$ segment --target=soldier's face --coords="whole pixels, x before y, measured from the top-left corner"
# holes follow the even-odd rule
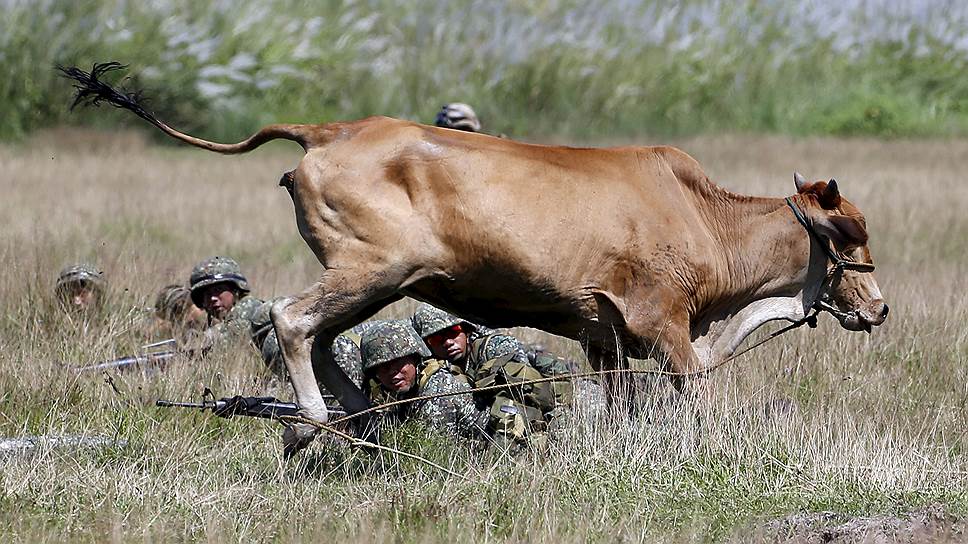
[[[94,308],[97,303],[97,299],[98,295],[95,289],[89,284],[81,282],[77,282],[69,285],[65,291],[63,300],[72,310],[85,311]]]
[[[467,351],[467,335],[459,324],[438,332],[425,338],[425,341],[435,358],[452,362],[462,359],[465,355]]]
[[[219,283],[207,286],[203,292],[203,297],[204,310],[212,317],[216,319],[223,319],[234,306],[236,299],[236,295],[231,285],[226,283]]]
[[[415,356],[408,356],[392,360],[376,368],[376,377],[384,389],[396,393],[401,393],[406,392],[413,388],[416,382],[417,370],[416,364],[417,360]]]

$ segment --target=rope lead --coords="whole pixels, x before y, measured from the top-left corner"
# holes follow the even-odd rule
[[[612,369],[559,375],[511,383],[466,389],[420,396],[385,403],[336,419],[328,424],[335,425],[355,419],[364,415],[411,403],[447,397],[520,387],[536,384],[610,375],[628,374],[633,375],[637,374],[687,378],[707,374],[716,370],[739,357],[781,335],[806,324],[811,328],[816,328],[819,310],[814,308],[812,313],[776,331],[766,338],[736,353],[709,367],[695,371],[679,373],[656,369]]]

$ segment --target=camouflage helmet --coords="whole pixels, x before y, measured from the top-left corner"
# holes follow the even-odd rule
[[[481,129],[481,125],[474,111],[468,104],[462,103],[450,103],[444,105],[435,118],[435,125],[439,127],[448,128],[473,132],[479,132]]]
[[[215,256],[201,262],[192,270],[189,282],[192,300],[196,306],[203,307],[202,298],[204,288],[210,285],[221,283],[232,283],[243,296],[250,292],[246,277],[241,273],[241,269],[238,263],[229,257]]]
[[[161,319],[174,322],[184,316],[192,303],[190,296],[190,290],[183,285],[175,284],[171,284],[163,287],[157,294],[154,306],[155,314]]]
[[[60,296],[69,285],[76,284],[87,285],[92,287],[97,291],[102,291],[105,287],[106,281],[103,274],[98,268],[91,264],[87,263],[81,263],[68,266],[61,270],[56,281],[55,290]]]
[[[414,329],[422,339],[424,339],[441,331],[459,324],[468,327],[468,329],[473,329],[474,325],[462,319],[429,304],[423,303],[418,306],[411,319],[411,322]]]
[[[369,372],[376,367],[398,358],[414,355],[418,355],[421,359],[432,356],[429,350],[413,329],[409,321],[402,319],[397,320],[388,320],[368,328],[361,337],[360,346],[364,372]]]

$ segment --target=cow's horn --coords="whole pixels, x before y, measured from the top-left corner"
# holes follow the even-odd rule
[[[801,191],[807,182],[803,175],[798,172],[794,172],[794,179],[796,188],[798,192]]]

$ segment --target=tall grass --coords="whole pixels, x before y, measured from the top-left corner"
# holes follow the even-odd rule
[[[159,286],[186,278],[194,262],[214,253],[236,256],[260,297],[291,293],[312,284],[320,268],[295,231],[289,197],[274,181],[300,157],[290,146],[239,157],[219,157],[193,150],[147,148],[142,137],[63,132],[32,139],[29,146],[0,147],[0,216],[8,218],[0,238],[0,386],[0,435],[75,434],[103,435],[127,442],[115,448],[41,448],[32,454],[0,457],[0,541],[198,540],[472,542],[750,541],[757,534],[772,542],[768,521],[798,513],[830,511],[846,518],[875,514],[906,516],[934,505],[954,516],[968,513],[966,454],[968,360],[966,246],[968,195],[960,175],[968,168],[968,145],[962,141],[923,143],[739,137],[684,140],[679,143],[703,163],[714,180],[736,192],[779,196],[793,193],[792,170],[799,169],[810,177],[836,176],[844,193],[866,213],[878,280],[892,310],[888,321],[870,336],[843,331],[827,316],[816,331],[798,330],[754,352],[712,376],[716,407],[702,418],[666,399],[675,398],[665,382],[646,383],[642,409],[633,417],[596,418],[582,410],[545,453],[518,461],[478,454],[407,428],[386,440],[467,474],[464,482],[408,460],[389,460],[385,472],[371,472],[367,456],[319,441],[294,462],[282,459],[278,424],[156,409],[155,398],[197,398],[204,385],[221,394],[272,394],[291,399],[289,388],[269,380],[251,346],[217,353],[194,365],[184,360],[159,374],[77,377],[68,367],[129,352],[151,338],[144,319],[146,306]],[[54,310],[49,296],[57,269],[73,260],[94,260],[104,268],[111,282],[109,307],[89,323],[69,320]],[[525,329],[520,334],[580,359],[575,343]]]
[[[429,122],[442,103],[457,100],[473,103],[488,130],[521,136],[558,135],[589,137],[651,133],[748,132],[897,136],[965,134],[968,130],[968,41],[968,6],[955,0],[902,3],[885,0],[829,0],[806,2],[609,0],[605,2],[456,0],[299,2],[291,0],[194,2],[187,0],[160,0],[148,3],[119,0],[2,0],[0,42],[0,137],[9,139],[64,121],[115,125],[124,117],[100,112],[68,117],[69,87],[51,71],[54,63],[88,65],[95,61],[118,60],[131,64],[131,86],[148,88],[160,117],[187,131],[208,137],[233,140],[269,121],[316,122],[384,114]]]

